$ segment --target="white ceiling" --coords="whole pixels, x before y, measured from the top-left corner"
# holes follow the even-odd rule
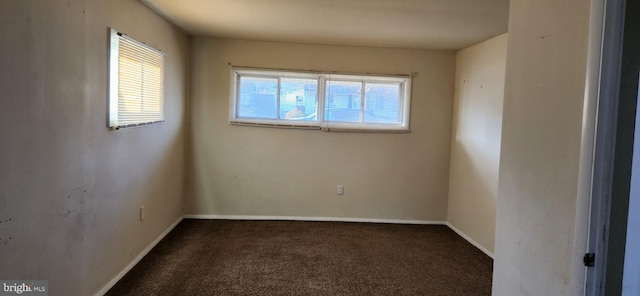
[[[451,49],[461,49],[500,34],[507,32],[509,0],[177,0],[140,0],[152,8],[192,34],[229,38],[300,43],[412,48]]]

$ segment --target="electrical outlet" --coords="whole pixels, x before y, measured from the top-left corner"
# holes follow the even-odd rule
[[[144,208],[142,205],[140,208],[139,215],[140,221],[143,221],[145,217],[144,216]]]
[[[342,185],[338,185],[337,188],[337,195],[343,195],[344,193],[344,186]]]

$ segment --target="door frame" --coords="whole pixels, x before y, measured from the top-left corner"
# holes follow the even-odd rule
[[[594,266],[586,268],[585,295],[591,296],[610,295],[622,295],[622,270],[624,266],[624,254],[631,170],[631,161],[633,154],[633,137],[635,126],[635,116],[637,92],[637,81],[636,85],[636,97],[621,100],[621,84],[623,80],[622,73],[626,69],[622,62],[624,58],[624,50],[625,20],[625,14],[629,13],[627,0],[605,0],[603,8],[603,13],[600,64],[593,159],[593,171],[591,182],[590,217],[587,252],[595,255]]]

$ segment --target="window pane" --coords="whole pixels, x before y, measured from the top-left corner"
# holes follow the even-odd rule
[[[281,78],[280,95],[280,119],[317,121],[317,92],[318,80],[313,79]]]
[[[391,123],[395,124],[400,123],[400,84],[388,84],[366,83],[365,86],[365,102],[364,123]]]
[[[110,81],[109,126],[115,128],[144,124],[162,121],[164,117],[164,55],[127,37],[119,35],[116,31],[111,30],[110,77]]]
[[[309,73],[256,69],[232,69],[233,81],[231,103],[235,107],[229,119],[232,124],[248,124],[265,126],[322,129],[323,127],[348,130],[368,129],[375,130],[408,130],[408,117],[409,93],[404,93],[405,89],[410,90],[410,77]],[[318,117],[318,112],[325,115]]]
[[[277,97],[276,99],[278,79],[274,78],[266,78],[239,76],[237,116],[247,118],[260,118],[277,119]]]
[[[328,81],[326,86],[325,111],[325,120],[331,121],[352,122],[360,122],[362,90],[362,82],[334,81]]]

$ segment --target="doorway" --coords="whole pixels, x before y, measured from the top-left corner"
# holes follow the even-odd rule
[[[598,102],[598,114],[592,185],[592,196],[588,254],[585,255],[585,265],[589,266],[587,270],[586,295],[640,295],[640,255],[629,250],[640,250],[640,172],[640,122],[638,108],[638,83],[640,68],[640,23],[638,19],[640,5],[638,1],[621,1],[606,1],[599,97]]]

